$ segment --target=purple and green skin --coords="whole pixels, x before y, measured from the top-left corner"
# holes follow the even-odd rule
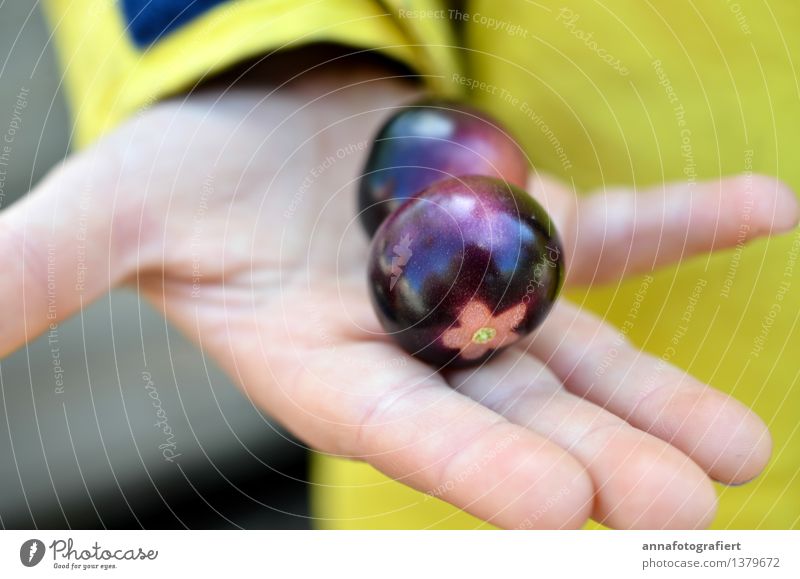
[[[520,147],[501,125],[476,108],[452,101],[442,100],[424,100],[403,108],[392,116],[379,131],[366,162],[359,185],[359,208],[361,221],[369,236],[373,235],[385,218],[404,201],[440,179],[465,175],[483,175],[496,177],[525,188],[529,170],[529,163]]]
[[[533,330],[543,321],[558,295],[564,276],[564,254],[559,237],[549,217],[539,204],[524,191],[503,181],[481,176],[468,176],[439,181],[404,203],[386,219],[373,237],[368,264],[368,277],[371,299],[383,327],[408,353],[439,368],[449,368],[479,364]]]

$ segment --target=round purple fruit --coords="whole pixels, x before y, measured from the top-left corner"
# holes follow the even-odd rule
[[[359,185],[359,208],[361,220],[368,234],[372,236],[385,218],[405,200],[440,179],[466,175],[483,175],[496,177],[525,188],[529,169],[528,161],[517,143],[498,123],[477,109],[460,103],[442,100],[425,100],[416,104],[405,107],[391,117],[379,131],[366,162]]]
[[[407,352],[440,368],[478,364],[489,358],[492,353],[513,343],[539,325],[549,311],[562,285],[564,266],[562,245],[553,224],[541,206],[524,191],[496,178],[468,176],[438,181],[403,204],[386,219],[373,238],[368,264],[368,278],[371,298],[382,326]]]

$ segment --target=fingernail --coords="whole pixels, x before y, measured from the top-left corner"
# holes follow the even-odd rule
[[[739,487],[747,484],[754,481],[757,477],[753,477],[753,478],[740,482],[726,482],[720,481],[715,479],[715,482],[724,486],[729,487]]]

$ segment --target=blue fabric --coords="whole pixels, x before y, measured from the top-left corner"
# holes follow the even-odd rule
[[[144,48],[150,45],[166,34],[179,28],[215,6],[234,0],[121,0],[121,8],[130,34],[135,44],[140,48]]]

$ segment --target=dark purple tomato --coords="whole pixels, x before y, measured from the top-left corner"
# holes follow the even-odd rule
[[[404,203],[385,220],[372,239],[368,264],[368,279],[371,298],[382,326],[407,352],[437,367],[454,367],[482,363],[494,352],[513,343],[539,325],[549,311],[561,287],[564,271],[563,248],[553,224],[543,208],[524,191],[497,179],[479,176],[440,180]]]
[[[359,215],[368,235],[372,236],[385,218],[405,200],[440,179],[465,175],[483,175],[496,177],[525,188],[529,167],[527,159],[513,138],[494,120],[476,108],[452,101],[438,100],[425,100],[401,109],[391,117],[379,131],[366,162],[359,185]]]

